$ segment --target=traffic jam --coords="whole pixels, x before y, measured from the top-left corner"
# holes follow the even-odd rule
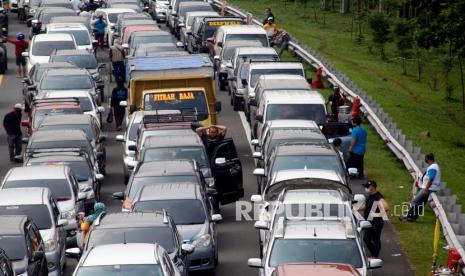
[[[322,94],[312,89],[303,64],[295,61],[282,61],[265,29],[249,24],[245,19],[226,15],[209,2],[180,0],[115,0],[82,2],[77,5],[67,0],[29,0],[24,6],[24,32],[2,37],[3,57],[14,54],[3,45],[28,41],[28,48],[15,56],[21,83],[17,90],[24,100],[15,110],[21,114],[22,146],[10,146],[11,169],[2,177],[0,192],[0,275],[151,275],[155,276],[202,275],[238,275],[218,270],[229,254],[247,254],[249,259],[241,264],[249,275],[370,275],[383,264],[381,259],[370,256],[363,239],[364,231],[372,225],[355,211],[354,205],[363,205],[365,195],[353,193],[350,182],[359,177],[359,170],[347,167],[352,127],[350,106],[341,107],[338,118],[331,117]],[[253,220],[240,224],[242,228],[252,229],[253,252],[225,252],[220,241],[229,234],[223,225],[251,216]],[[0,64],[4,73],[8,64],[4,59]],[[11,25],[17,15],[9,12]],[[246,138],[245,147],[237,141]],[[108,185],[117,187],[109,192]]]

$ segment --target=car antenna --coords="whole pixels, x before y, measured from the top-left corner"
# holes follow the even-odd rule
[[[312,236],[317,237],[316,228],[314,226],[314,235]]]
[[[127,244],[126,239],[126,232],[123,232],[123,244]]]

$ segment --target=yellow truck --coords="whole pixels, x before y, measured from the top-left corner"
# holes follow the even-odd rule
[[[179,110],[185,114],[195,114],[199,122],[204,125],[219,124],[218,116],[221,109],[221,102],[217,100],[213,66],[211,59],[207,55],[201,54],[196,55],[190,55],[147,57],[139,57],[127,60],[127,72],[129,79],[129,94],[127,102],[129,113],[139,110]]]

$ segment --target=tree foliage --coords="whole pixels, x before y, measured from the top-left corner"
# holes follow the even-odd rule
[[[375,45],[379,48],[382,59],[386,59],[385,50],[385,44],[391,40],[391,35],[390,25],[388,17],[384,13],[380,12],[373,12],[369,18],[369,25],[372,32],[372,40]]]

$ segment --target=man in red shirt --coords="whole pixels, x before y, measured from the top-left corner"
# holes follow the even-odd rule
[[[26,62],[25,57],[22,56],[22,53],[29,47],[29,43],[28,42],[23,39],[25,39],[25,35],[21,32],[17,34],[17,40],[14,40],[9,38],[5,38],[6,42],[16,45],[15,46],[16,65],[18,66],[17,70],[18,74],[18,78],[23,78],[25,75],[25,68]]]

